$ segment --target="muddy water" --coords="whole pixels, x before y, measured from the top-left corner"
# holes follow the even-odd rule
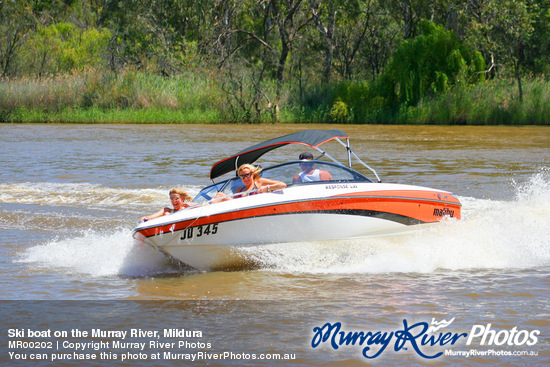
[[[19,340],[7,330],[31,329],[69,331],[67,337],[44,337],[44,341],[110,342],[109,347],[88,345],[81,353],[95,354],[102,363],[124,365],[174,365],[183,363],[168,353],[195,355],[188,363],[212,365],[361,365],[368,363],[387,365],[423,364],[448,365],[542,365],[550,362],[548,303],[550,254],[550,129],[542,127],[479,127],[268,125],[257,126],[105,125],[4,125],[0,125],[0,285],[2,320],[0,362],[17,365],[52,365],[52,353],[77,353],[73,346],[33,350],[9,348],[9,341]],[[254,143],[307,128],[340,128],[350,135],[353,151],[377,170],[384,182],[410,183],[452,191],[463,202],[463,220],[445,222],[404,236],[264,246],[253,249],[251,255],[263,266],[252,271],[200,273],[181,270],[147,249],[135,248],[130,235],[139,217],[169,205],[167,193],[171,187],[181,187],[195,194],[207,181],[211,164]],[[395,332],[417,323],[454,319],[451,325],[436,332],[475,334],[489,325],[499,336],[493,341],[462,337],[454,344],[419,345],[417,351],[410,340],[400,349],[395,334],[377,358],[369,359],[383,344],[381,338],[366,351],[367,343],[332,347],[329,340],[314,347],[314,328],[340,321],[343,331]],[[116,337],[96,338],[70,335],[70,329],[123,331],[132,329],[159,330],[160,338],[128,336],[122,341],[147,342],[145,349],[113,346]],[[265,156],[262,166],[296,157],[302,148],[286,147]],[[164,328],[202,331],[202,337],[162,336]],[[147,343],[154,341],[185,341],[189,344],[165,349]],[[97,365],[90,357],[83,362],[65,358],[54,365]],[[36,351],[47,356],[48,362],[27,359]],[[535,343],[529,336],[535,330],[541,331]],[[410,332],[418,333],[423,323]]]

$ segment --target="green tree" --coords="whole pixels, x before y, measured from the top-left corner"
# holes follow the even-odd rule
[[[16,75],[18,71],[18,59],[22,58],[25,56],[20,54],[20,50],[24,44],[28,35],[36,24],[36,19],[32,11],[31,5],[31,1],[22,0],[20,1],[0,1],[0,73],[2,77]]]
[[[254,92],[249,94],[264,100],[267,108],[271,110],[273,120],[277,118],[287,71],[287,65],[292,54],[294,42],[299,39],[303,31],[311,21],[306,1],[298,0],[243,1],[225,0],[218,3],[219,13],[219,31],[216,38],[214,53],[219,56],[219,62],[220,68],[229,68],[232,72],[223,74],[234,79],[230,84],[243,79],[244,74],[250,77],[254,76],[254,80],[247,84],[254,87]],[[275,81],[275,96],[269,97],[267,78]]]
[[[535,71],[539,65],[549,64],[549,40],[548,33],[550,29],[550,4],[545,0],[475,0],[462,5],[457,5],[461,15],[462,22],[465,26],[462,32],[467,42],[473,45],[483,54],[488,66],[487,75],[491,77],[513,75],[517,81],[520,101],[523,97],[522,76],[524,67],[529,66]]]
[[[204,55],[208,55],[211,50],[205,46],[212,37],[211,33],[215,26],[213,25],[214,17],[215,0],[194,0],[190,1],[172,0],[106,0],[104,7],[100,8],[99,26],[111,29],[112,37],[108,47],[109,61],[109,66],[113,71],[130,65],[142,70],[157,72],[165,76],[169,76],[180,73],[189,68],[198,65],[198,53],[201,46]]]
[[[524,59],[522,64],[530,73],[537,74],[550,75],[550,2],[546,0],[536,0],[532,3],[539,9],[534,15],[534,20],[533,24],[534,30],[529,41],[529,44],[523,50]]]
[[[308,12],[307,5],[300,0],[271,0],[271,5],[273,9],[273,15],[277,25],[279,38],[275,44],[278,58],[276,78],[277,82],[276,99],[276,109],[280,103],[281,93],[287,60],[290,54],[293,42],[300,36],[302,30],[310,23],[311,19]]]
[[[25,46],[27,54],[31,56],[28,61],[30,70],[35,70],[37,75],[41,76],[45,74],[55,74],[61,72],[68,72],[74,70],[81,70],[87,67],[95,67],[102,64],[103,55],[111,37],[110,31],[106,29],[100,30],[93,28],[82,30],[73,24],[69,23],[58,23],[45,27],[41,27],[31,36]]]
[[[523,100],[523,90],[522,85],[521,70],[524,59],[524,50],[529,46],[531,38],[534,32],[535,15],[539,8],[534,4],[529,4],[525,1],[515,0],[498,0],[491,3],[487,10],[493,14],[492,18],[495,20],[491,33],[496,41],[495,50],[500,56],[504,63],[510,65],[513,69],[517,82],[520,102]]]
[[[272,102],[275,98],[268,90],[267,84],[268,80],[275,79],[276,62],[276,52],[271,43],[277,36],[275,32],[275,23],[271,15],[272,9],[268,3],[257,4],[254,0],[248,1],[223,0],[217,3],[213,14],[215,30],[211,35],[211,54],[214,55],[219,72],[219,84],[226,95],[231,121],[258,122],[266,110],[274,116],[277,106]]]
[[[384,73],[385,75],[384,81],[387,101],[395,106],[399,105],[414,106],[424,97],[433,96],[446,91],[453,85],[473,83],[483,78],[482,71],[486,68],[481,55],[458,40],[453,31],[446,30],[443,26],[439,26],[427,20],[419,22],[420,35],[414,39],[404,40],[393,54],[391,60]]]
[[[388,13],[392,15],[402,26],[403,39],[407,39],[414,38],[418,33],[418,26],[422,19],[429,19],[435,22],[440,22],[445,19],[448,11],[446,0],[386,0],[382,2],[382,6],[386,8]]]
[[[324,55],[322,81],[324,83],[328,83],[333,65],[334,50],[335,46],[336,18],[338,12],[341,12],[342,7],[342,3],[338,1],[321,1],[309,0],[309,7],[313,16],[313,20],[316,27],[318,29],[323,40]]]
[[[385,11],[378,0],[347,2],[338,23],[338,32],[336,39],[337,59],[338,63],[337,68],[342,76],[347,79],[352,80],[356,77],[360,79],[375,79],[382,70],[395,46],[398,30],[396,23]]]

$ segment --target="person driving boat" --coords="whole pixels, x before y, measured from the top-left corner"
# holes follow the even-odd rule
[[[313,155],[309,152],[304,152],[299,155],[300,165],[302,172],[297,175],[293,178],[293,183],[308,182],[323,181],[327,181],[332,180],[332,176],[327,170],[313,169],[313,163],[307,161],[313,160]]]

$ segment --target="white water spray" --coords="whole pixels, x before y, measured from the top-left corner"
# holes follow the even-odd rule
[[[110,234],[99,233],[89,230],[76,237],[59,240],[55,239],[47,243],[29,248],[22,255],[19,261],[29,263],[37,270],[54,269],[67,273],[86,274],[96,277],[115,276],[146,276],[174,271],[169,265],[167,259],[161,254],[149,248],[134,245],[130,230],[120,229]]]
[[[394,236],[357,238],[344,240],[265,245],[243,249],[252,260],[264,268],[279,272],[318,273],[375,273],[408,272],[430,273],[438,270],[535,268],[550,265],[550,172],[544,170],[530,178],[528,182],[516,187],[516,198],[512,201],[497,201],[464,197],[460,199],[463,204],[463,220],[448,219],[434,225],[419,226],[408,232]],[[89,230],[71,238],[55,239],[43,244],[31,247],[22,253],[19,261],[25,262],[38,269],[58,269],[63,272],[88,274],[94,276],[147,276],[178,271],[159,253],[151,249],[134,246],[129,229],[119,229],[108,233]]]
[[[393,236],[356,238],[344,240],[266,245],[245,250],[254,259],[265,267],[276,271],[318,273],[367,273],[410,272],[429,273],[441,269],[453,270],[470,269],[495,269],[532,268],[550,265],[550,172],[543,171],[533,176],[527,183],[516,187],[516,199],[510,202],[485,200],[465,197],[460,199],[463,204],[463,220],[448,219],[433,225],[417,226],[414,231]]]

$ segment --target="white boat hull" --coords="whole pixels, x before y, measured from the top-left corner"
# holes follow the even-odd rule
[[[373,183],[364,183],[337,185],[320,183],[316,185],[293,186],[277,192],[252,196],[185,210],[141,224],[135,231],[134,237],[140,242],[150,245],[177,260],[199,270],[214,270],[239,268],[247,264],[246,252],[238,249],[264,244],[339,239],[398,232],[410,224],[428,223],[440,220],[444,214],[460,217],[460,203],[447,192],[405,185]]]

